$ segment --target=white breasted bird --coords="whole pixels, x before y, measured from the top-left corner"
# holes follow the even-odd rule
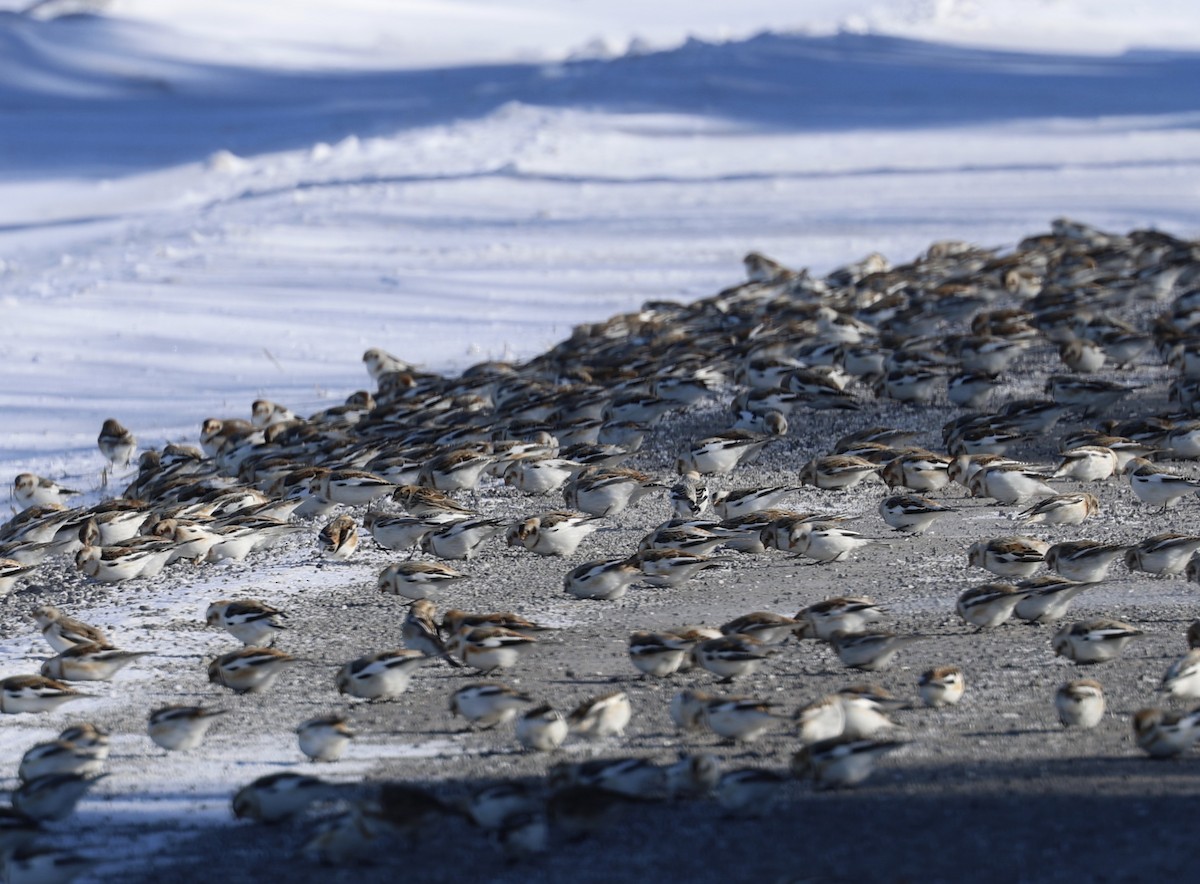
[[[1092,728],[1099,724],[1103,717],[1106,707],[1104,691],[1100,683],[1092,679],[1075,679],[1065,683],[1058,688],[1055,694],[1054,704],[1060,723],[1065,727]]]
[[[233,690],[237,693],[254,693],[266,690],[278,677],[284,669],[296,661],[291,655],[273,648],[255,647],[245,647],[239,650],[219,656],[208,665],[208,676],[211,683],[220,684]]]
[[[73,700],[86,698],[92,695],[80,693],[61,681],[39,675],[14,675],[0,681],[0,712],[10,714],[52,712],[62,705]]]
[[[1078,664],[1090,664],[1106,662],[1115,659],[1130,641],[1143,635],[1143,631],[1126,622],[1108,619],[1096,619],[1066,624],[1057,631],[1051,643],[1056,655],[1065,657]]]
[[[570,732],[590,741],[596,741],[623,734],[632,717],[632,708],[628,695],[621,691],[614,691],[582,701],[567,718]]]
[[[56,652],[65,651],[76,645],[86,643],[109,644],[109,639],[103,631],[82,621],[67,616],[54,606],[47,605],[35,607],[31,614],[42,630],[42,635]]]
[[[156,709],[150,713],[147,725],[148,734],[155,744],[169,751],[194,749],[202,743],[210,727],[218,716],[225,714],[225,710],[185,705],[171,705]]]
[[[1200,649],[1191,649],[1188,653],[1173,662],[1164,675],[1161,682],[1159,690],[1167,695],[1183,699],[1200,699]]]
[[[344,716],[333,714],[310,718],[300,724],[296,730],[300,751],[313,762],[333,762],[339,760],[355,736]]]
[[[517,719],[515,729],[517,740],[526,749],[543,752],[553,751],[563,744],[569,734],[569,726],[565,717],[548,704],[542,704],[526,711]]]
[[[409,649],[393,649],[362,656],[343,665],[335,677],[338,693],[375,701],[392,699],[406,691],[415,671],[430,659],[421,651]]]
[[[925,706],[936,708],[956,705],[961,699],[965,690],[965,680],[962,672],[958,667],[944,666],[927,670],[920,675],[918,682],[918,689],[920,697]]]
[[[280,619],[287,616],[283,611],[255,599],[244,599],[230,600],[222,599],[209,604],[206,613],[206,625],[221,627],[245,646],[264,647],[271,645],[280,632],[287,629]]]
[[[495,682],[478,682],[461,687],[451,695],[449,706],[452,715],[462,715],[471,726],[483,729],[490,729],[513,719],[519,711],[533,703],[532,698],[506,685]]]
[[[642,575],[641,568],[627,559],[589,561],[574,568],[564,576],[563,585],[564,592],[579,599],[607,600],[615,600],[625,596],[629,586],[638,580]]]
[[[838,737],[802,747],[792,758],[791,767],[794,774],[802,778],[811,778],[818,789],[850,787],[857,785],[870,776],[878,759],[904,745],[902,741],[879,739]]]

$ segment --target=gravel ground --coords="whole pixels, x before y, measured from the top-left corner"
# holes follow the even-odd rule
[[[629,693],[635,716],[624,737],[595,746],[572,740],[556,754],[523,754],[509,724],[487,732],[469,731],[446,707],[451,691],[479,677],[437,662],[422,669],[399,700],[371,704],[338,696],[332,675],[345,660],[401,644],[402,600],[375,592],[375,574],[398,555],[374,548],[368,536],[350,563],[322,563],[308,534],[238,566],[171,569],[158,579],[109,587],[86,584],[66,565],[51,565],[0,604],[8,657],[5,674],[33,670],[45,651],[25,612],[46,601],[113,626],[118,645],[159,652],[93,692],[108,698],[43,716],[12,716],[1,744],[4,770],[13,774],[23,749],[85,715],[116,735],[110,773],[71,820],[50,826],[49,844],[72,844],[103,860],[94,880],[253,881],[277,875],[307,881],[452,880],[613,882],[655,877],[670,881],[1144,881],[1181,873],[1191,865],[1200,758],[1149,761],[1131,741],[1130,714],[1161,701],[1154,692],[1165,668],[1186,650],[1184,630],[1200,613],[1194,585],[1114,568],[1108,582],[1076,599],[1069,619],[1105,616],[1129,620],[1147,632],[1114,663],[1080,668],[1051,652],[1052,628],[1014,622],[979,633],[953,613],[958,593],[991,577],[967,566],[966,548],[978,538],[1013,533],[1015,508],[972,499],[955,486],[934,496],[959,510],[919,538],[893,535],[875,512],[884,487],[869,482],[848,492],[796,491],[786,506],[858,515],[857,530],[888,541],[823,567],[784,554],[738,555],[676,590],[636,586],[619,602],[579,601],[562,594],[562,574],[581,561],[631,553],[641,535],[670,515],[665,498],[653,497],[610,519],[568,559],[542,558],[493,540],[465,569],[473,578],[444,591],[441,608],[515,611],[556,628],[524,662],[499,679],[567,712],[582,699],[619,688]],[[909,744],[883,761],[859,789],[822,793],[795,779],[780,786],[778,802],[759,818],[730,817],[712,800],[630,802],[601,833],[514,865],[459,816],[428,824],[413,843],[388,842],[365,868],[314,868],[298,855],[326,810],[281,827],[232,821],[227,808],[232,791],[264,772],[294,769],[337,780],[396,779],[426,787],[449,803],[492,781],[540,779],[561,760],[637,756],[668,763],[682,752],[712,752],[729,768],[754,765],[784,772],[798,743],[786,725],[745,746],[722,746],[713,735],[678,734],[667,713],[670,697],[684,687],[751,696],[779,703],[786,712],[848,684],[865,681],[914,698],[919,673],[938,664],[961,666],[968,685],[962,704],[945,710],[903,709],[894,716]],[[847,671],[824,644],[790,639],[758,672],[727,687],[701,669],[660,680],[641,679],[625,653],[631,631],[723,622],[756,609],[788,614],[833,595],[868,595],[888,609],[887,628],[924,636],[878,674]],[[200,617],[209,600],[253,595],[287,610],[291,627],[277,645],[301,659],[265,694],[237,696],[207,683],[204,663],[236,643],[204,627]],[[923,430],[922,445],[940,448],[939,426],[961,412],[951,407],[914,408],[880,401],[858,413],[820,412],[794,420],[791,434],[718,485],[795,484],[800,466],[846,432],[880,423]],[[1101,499],[1101,515],[1080,527],[1020,530],[1053,541],[1084,538],[1132,542],[1162,531],[1194,532],[1200,501],[1189,498],[1163,516],[1138,502],[1123,479],[1086,486]],[[144,737],[145,715],[154,706],[197,699],[228,710],[200,749],[167,757]],[[684,440],[702,437],[728,424],[716,406],[665,418],[629,465],[668,478]],[[321,766],[303,763],[291,732],[306,717],[344,712],[360,735],[342,762]],[[1051,698],[1061,682],[1096,677],[1108,692],[1108,714],[1093,731],[1064,730],[1056,720]],[[478,498],[484,512],[509,517],[560,507],[559,497],[525,498],[503,485],[485,485]],[[1165,410],[1166,369],[1140,365],[1121,379],[1151,386],[1118,408],[1116,416]],[[1047,346],[1029,354],[1002,395],[1031,395],[1056,362]],[[1055,437],[1010,452],[1033,463],[1052,463]],[[1177,471],[1196,476],[1195,464],[1175,463]]]

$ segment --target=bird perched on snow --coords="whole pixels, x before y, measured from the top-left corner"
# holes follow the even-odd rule
[[[1189,712],[1175,711],[1166,711],[1155,708],[1144,708],[1135,713],[1132,720],[1135,740],[1139,748],[1154,758],[1176,757],[1190,750],[1200,737],[1200,708]]]
[[[504,627],[471,626],[463,625],[451,633],[445,647],[452,653],[457,653],[466,666],[485,672],[514,667],[535,645],[537,640],[531,636]]]
[[[80,492],[63,487],[51,480],[31,473],[20,473],[14,479],[12,496],[22,509],[27,509],[32,507],[66,505],[68,497],[80,494]]]
[[[77,691],[60,681],[40,675],[14,675],[0,681],[0,712],[10,714],[52,712],[64,703],[91,696]]]
[[[315,802],[334,799],[343,791],[345,787],[324,782],[317,777],[286,771],[260,777],[235,793],[232,800],[234,816],[238,819],[246,819],[269,824],[281,822],[303,813]]]
[[[32,611],[32,616],[41,628],[43,636],[55,651],[60,653],[80,644],[93,643],[107,646],[110,642],[106,634],[96,627],[65,615],[56,607],[49,605],[35,607]]]
[[[981,630],[998,626],[1010,619],[1017,604],[1026,597],[1027,592],[1010,584],[1002,583],[989,583],[963,591],[958,598],[956,605],[956,611],[962,619]]]
[[[1105,662],[1115,659],[1127,644],[1144,633],[1135,626],[1121,621],[1106,619],[1096,619],[1067,624],[1060,628],[1053,638],[1052,645],[1055,655],[1067,657],[1077,664],[1089,664]]]
[[[208,668],[208,677],[210,682],[228,687],[238,693],[254,693],[266,690],[277,678],[285,668],[295,662],[295,658],[281,651],[272,648],[247,647],[222,655],[211,662]]]
[[[48,774],[22,784],[12,794],[12,806],[19,813],[27,818],[40,823],[61,821],[70,816],[79,800],[96,783],[108,774],[90,775],[65,773],[61,774]]]
[[[85,643],[76,645],[45,661],[42,665],[40,671],[43,676],[64,681],[104,681],[113,678],[117,672],[137,659],[152,653],[124,651],[107,645]]]
[[[296,730],[300,751],[313,762],[334,762],[341,758],[355,735],[344,717],[339,715],[326,715],[308,719],[299,725]]]
[[[1101,481],[1114,475],[1118,469],[1118,457],[1110,448],[1099,446],[1082,446],[1063,451],[1060,456],[1061,461],[1052,474],[1052,478],[1067,478],[1079,481]]]
[[[209,604],[206,613],[206,625],[221,627],[246,646],[263,647],[270,646],[281,631],[287,629],[280,619],[286,617],[286,613],[255,599],[226,600],[222,599]]]
[[[469,578],[465,574],[447,565],[436,562],[410,562],[390,565],[383,569],[377,579],[377,589],[381,592],[415,601],[436,597],[435,588],[451,585]]]
[[[1017,588],[1026,592],[1025,597],[1018,601],[1013,613],[1018,619],[1036,623],[1048,623],[1063,618],[1072,600],[1084,591],[1097,585],[1096,583],[1087,583],[1075,581],[1055,575],[1044,575],[1024,580],[1017,584]]]
[[[731,472],[742,462],[751,463],[774,437],[761,436],[742,430],[731,430],[698,441],[678,458],[678,471],[682,476],[692,471],[702,475],[725,475]]]
[[[1159,690],[1171,696],[1186,699],[1200,699],[1200,649],[1191,649],[1187,654],[1173,662],[1164,675],[1161,682]]]
[[[110,418],[105,420],[97,439],[97,446],[108,464],[105,468],[103,474],[103,484],[107,484],[107,479],[109,468],[115,468],[124,467],[128,465],[137,449],[137,440],[133,433],[120,424],[117,420]]]
[[[811,778],[818,789],[838,788],[855,786],[870,776],[877,760],[887,753],[901,748],[904,744],[899,741],[838,737],[805,746],[794,755],[791,762],[791,768],[796,777]]]
[[[1095,495],[1085,492],[1057,495],[1044,498],[1019,514],[1026,524],[1064,525],[1077,525],[1099,512],[1099,501]]]

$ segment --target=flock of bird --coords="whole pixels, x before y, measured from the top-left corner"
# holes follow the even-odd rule
[[[824,789],[859,785],[883,757],[909,743],[894,712],[957,705],[967,688],[962,667],[940,665],[921,674],[912,700],[857,681],[798,707],[692,687],[676,691],[667,711],[691,749],[670,766],[628,755],[611,756],[636,711],[626,690],[603,692],[568,711],[504,683],[503,674],[533,665],[539,645],[565,634],[508,611],[440,610],[438,605],[492,544],[565,560],[562,592],[587,604],[619,600],[636,584],[673,590],[742,556],[792,554],[815,566],[847,562],[875,543],[901,544],[950,516],[964,495],[993,501],[1036,530],[1086,525],[1103,514],[1091,483],[1124,481],[1138,501],[1161,512],[1200,490],[1199,482],[1162,463],[1200,457],[1200,245],[1150,230],[1115,236],[1065,218],[1006,252],[941,241],[911,263],[893,267],[877,254],[818,279],[752,252],[747,282],[695,303],[647,303],[640,311],[576,329],[568,340],[524,364],[482,363],[453,378],[427,373],[377,348],[362,357],[377,389],[305,418],[269,400],[254,402],[250,419],[206,419],[196,447],[172,444],[142,453],[128,487],[97,504],[72,507],[73,490],[27,472],[12,482],[16,515],[0,528],[0,594],[9,594],[53,557],[71,557],[83,578],[103,583],[170,578],[176,564],[240,560],[280,545],[312,544],[328,560],[350,560],[367,543],[408,556],[381,570],[374,589],[407,605],[396,647],[365,654],[326,672],[303,667],[303,678],[365,702],[395,699],[427,665],[453,669],[449,710],[477,729],[512,729],[526,752],[557,752],[573,738],[605,756],[553,764],[543,781],[501,780],[454,802],[406,781],[337,782],[297,772],[272,773],[238,789],[231,799],[235,817],[276,824],[327,809],[305,849],[310,857],[339,864],[367,860],[392,839],[440,816],[466,816],[515,860],[608,826],[632,803],[714,797],[730,815],[764,814],[797,777]],[[1200,582],[1200,535],[1160,533],[1133,544],[1015,535],[979,538],[962,551],[963,583],[991,575],[946,604],[980,631],[1014,619],[1055,625],[1049,647],[1078,666],[1113,662],[1144,629],[1115,618],[1068,620],[1072,600],[1104,583],[1112,566]],[[886,608],[869,597],[818,600],[793,615],[756,610],[717,625],[638,629],[627,641],[630,672],[661,680],[689,671],[717,684],[749,683],[765,661],[817,641],[850,673],[881,671],[923,635],[890,632]],[[64,821],[105,768],[109,738],[95,725],[81,722],[25,752],[0,834],[10,882],[66,881],[92,865],[88,858],[37,844],[46,823]],[[73,683],[106,680],[150,653],[116,648],[105,632],[47,604],[36,604],[31,615],[52,652],[39,671],[0,680],[0,712],[43,714],[88,694]],[[213,693],[261,694],[300,660],[274,644],[297,626],[271,601],[205,598],[207,626],[225,630],[241,645],[206,664]],[[945,402],[962,409],[929,449],[937,427],[869,426],[823,442],[787,485],[738,487],[739,468],[796,439],[796,424],[816,411],[837,412],[861,426],[886,400],[911,407],[907,419]],[[1181,756],[1200,739],[1200,712],[1175,702],[1200,699],[1200,620],[1160,683],[1165,700],[1132,715],[1134,740],[1151,757]],[[221,707],[180,704],[145,710],[147,737],[167,752],[201,752]],[[620,556],[584,561],[589,537],[623,512],[649,512],[644,500],[658,500],[672,515]],[[866,537],[845,512],[785,509],[807,486],[874,503],[892,538]],[[327,713],[298,725],[299,748],[307,758],[335,765],[356,736],[346,716]],[[1102,681],[1078,677],[1061,685],[1053,704],[1065,727],[1094,728],[1106,714]],[[1140,387],[1095,377],[1100,369],[1160,364],[1172,373],[1167,414],[1134,414],[1128,402],[1150,398]],[[789,734],[795,751],[779,766],[768,756],[731,768],[711,750],[712,738],[744,746],[771,732]],[[133,465],[138,442],[117,420],[107,420],[98,436],[105,482]],[[557,494],[563,503],[514,520],[487,513],[500,482],[533,503]],[[1050,357],[1063,363],[1044,380],[1044,398],[1004,399],[1014,380],[1038,377]],[[679,440],[670,428],[684,412],[725,422],[704,438]],[[1058,463],[1038,466],[1008,456],[1053,438]],[[674,470],[642,471],[654,446],[669,448]],[[1127,419],[1100,419],[1123,401]]]

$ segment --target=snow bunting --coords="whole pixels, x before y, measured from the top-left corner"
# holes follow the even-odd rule
[[[876,671],[886,668],[901,649],[910,643],[921,640],[923,636],[915,635],[900,636],[887,631],[855,633],[847,633],[840,631],[834,633],[829,640],[839,659],[847,667],[869,671]]]
[[[1104,380],[1079,378],[1066,375],[1053,375],[1046,381],[1045,390],[1057,404],[1073,407],[1083,407],[1083,417],[1095,416],[1138,388],[1130,387]]]
[[[1046,553],[1050,545],[1036,538],[1013,535],[981,540],[972,544],[968,551],[969,564],[1003,577],[1030,577],[1042,564]]]
[[[532,698],[503,684],[492,682],[471,683],[458,689],[450,697],[449,708],[452,715],[461,715],[474,727],[487,730],[507,722],[516,716],[517,712],[533,703]]]
[[[103,767],[104,755],[97,747],[80,746],[62,738],[37,744],[26,751],[22,757],[17,772],[18,778],[23,782],[28,782],[41,776],[52,774],[75,774],[88,776],[100,773]]]
[[[150,713],[147,725],[148,735],[155,744],[169,751],[194,749],[202,743],[215,718],[225,714],[225,710],[183,705],[171,705],[156,709]]]
[[[1200,649],[1191,649],[1187,654],[1173,662],[1164,675],[1161,682],[1159,690],[1173,697],[1184,699],[1200,699]]]
[[[561,762],[550,769],[548,779],[552,788],[582,787],[603,789],[608,792],[632,798],[646,798],[659,795],[663,789],[665,777],[663,769],[653,762],[643,758],[608,758],[575,763]]]
[[[251,422],[255,427],[262,428],[278,424],[284,424],[297,420],[297,416],[286,407],[265,399],[254,400],[251,406]]]
[[[567,717],[570,732],[590,741],[596,741],[623,734],[632,717],[632,707],[627,694],[621,691],[614,691],[584,700]]]
[[[486,468],[492,463],[492,456],[471,448],[460,448],[432,457],[422,466],[418,478],[418,484],[424,487],[444,492],[474,489]]]
[[[627,468],[601,468],[593,467],[579,473],[567,486],[564,492],[566,504],[596,517],[609,516],[621,512],[652,493],[664,491],[665,487],[647,474]]]
[[[882,466],[859,457],[843,455],[831,455],[812,459],[800,470],[799,479],[802,484],[829,490],[846,490],[859,484],[867,477],[878,473]]]
[[[712,790],[719,806],[729,814],[741,817],[761,817],[771,812],[776,803],[782,799],[783,788],[787,781],[786,777],[769,769],[747,767],[728,771],[723,774]]]
[[[446,586],[468,579],[467,575],[445,564],[434,562],[414,562],[389,565],[381,571],[377,579],[377,589],[381,592],[412,600],[435,598],[434,587]]]
[[[915,494],[891,495],[879,504],[879,512],[885,523],[897,531],[917,535],[925,533],[937,519],[956,510]]]
[[[1085,482],[1106,480],[1118,472],[1118,457],[1110,448],[1098,446],[1083,446],[1066,450],[1061,453],[1061,460],[1050,478],[1067,478]]]
[[[345,789],[341,786],[324,782],[316,777],[286,771],[260,777],[237,791],[232,798],[232,807],[235,818],[271,824],[289,819],[305,811],[316,802],[332,799]]]
[[[1085,540],[1059,543],[1052,546],[1046,551],[1045,562],[1047,566],[1061,576],[1081,583],[1094,583],[1104,580],[1113,562],[1124,553],[1126,546],[1119,544],[1113,544]]]
[[[1142,502],[1160,506],[1159,513],[1164,513],[1175,501],[1191,492],[1200,490],[1200,482],[1173,474],[1155,465],[1144,458],[1132,458],[1127,462],[1124,472],[1134,493]]]
[[[685,475],[689,472],[695,472],[701,475],[725,475],[730,473],[742,462],[751,463],[774,437],[761,436],[742,430],[733,430],[700,440],[680,456],[677,466],[680,474]]]
[[[3,679],[0,683],[0,712],[9,714],[50,712],[55,710],[61,705],[72,700],[86,698],[90,696],[76,691],[63,682],[40,675],[15,675]]]
[[[637,580],[642,574],[641,568],[626,559],[589,561],[574,568],[564,576],[563,587],[565,593],[581,599],[614,600],[624,597],[629,586]]]
[[[128,465],[136,451],[137,444],[135,436],[115,419],[110,418],[105,420],[97,439],[97,445],[102,455],[111,467],[123,467]]]
[[[838,737],[802,747],[791,759],[791,768],[796,777],[811,778],[818,789],[849,787],[857,785],[870,776],[878,759],[890,752],[902,747],[904,743],[897,741]]]
[[[406,691],[415,671],[429,660],[421,651],[409,649],[395,649],[362,656],[343,665],[335,677],[338,693],[370,700],[385,700],[392,699]]]
[[[286,667],[297,661],[291,656],[274,648],[246,647],[245,648],[219,656],[208,665],[208,678],[211,683],[223,685],[238,693],[256,693],[266,690]]]
[[[1125,622],[1107,619],[1097,619],[1066,624],[1057,631],[1051,643],[1056,656],[1064,656],[1078,664],[1090,664],[1106,662],[1115,659],[1129,642],[1144,634],[1142,630]]]
[[[810,744],[840,736],[845,728],[846,718],[846,709],[841,697],[835,694],[828,694],[799,708],[793,716],[797,726],[797,737],[802,744]]]
[[[552,751],[562,745],[569,733],[569,726],[564,716],[547,704],[543,704],[524,712],[516,722],[516,737],[521,746],[534,751],[545,752]]]
[[[983,467],[968,480],[967,487],[975,496],[991,498],[1002,504],[1008,505],[1021,503],[1038,494],[1051,495],[1056,494],[1056,490],[1047,484],[1048,477],[1033,471],[1020,464],[1000,463]]]
[[[502,627],[473,627],[464,625],[453,631],[445,644],[452,653],[457,653],[466,666],[485,672],[510,668],[517,665],[521,658],[531,651],[537,640],[531,636]]]
[[[66,681],[103,681],[112,679],[118,671],[139,658],[148,655],[153,652],[139,652],[123,651],[107,645],[85,643],[76,645],[43,662],[40,672],[45,677]]]
[[[421,541],[421,549],[440,558],[451,560],[470,560],[487,540],[493,536],[505,532],[507,525],[500,520],[477,517],[451,522],[426,534]]]
[[[699,517],[709,508],[712,498],[712,491],[700,474],[694,470],[685,472],[678,482],[668,490],[668,500],[672,508],[673,518],[686,519]]]
[[[280,632],[286,629],[280,618],[287,617],[285,613],[260,601],[251,599],[226,600],[222,599],[209,604],[205,617],[207,625],[221,627],[246,646],[266,647],[272,644]]]
[[[39,506],[66,505],[68,497],[80,494],[80,492],[63,487],[49,479],[43,478],[31,473],[21,473],[16,476],[13,483],[12,497],[24,509]]]
[[[401,632],[406,647],[419,651],[429,657],[444,659],[453,668],[461,668],[461,664],[452,657],[435,619],[436,612],[432,603],[422,598],[413,602],[406,616]]]
[[[14,790],[11,797],[13,809],[26,817],[39,823],[63,821],[70,816],[79,801],[92,785],[108,775],[102,774],[92,776],[70,773],[45,775],[24,783]]]
[[[172,552],[172,543],[141,548],[121,547],[84,547],[77,552],[75,562],[77,569],[98,582],[114,583],[136,578],[157,576],[166,564]]]
[[[439,518],[426,518],[388,514],[377,511],[370,511],[364,517],[364,525],[380,548],[396,551],[416,550],[425,535],[450,521],[456,520],[458,516],[450,515]]]
[[[1153,758],[1177,757],[1190,750],[1200,736],[1200,709],[1187,712],[1166,711],[1155,708],[1144,708],[1134,714],[1132,721],[1137,746]]]
[[[686,689],[678,692],[673,696],[669,704],[669,713],[672,720],[681,731],[692,732],[700,729],[703,725],[703,711],[706,704],[711,700],[715,699],[716,695],[692,689]]]
[[[724,560],[710,558],[676,549],[667,548],[640,551],[626,560],[627,564],[640,570],[647,584],[658,587],[677,588],[703,570],[718,567],[724,564]]]
[[[703,706],[702,723],[726,741],[750,742],[757,739],[770,728],[786,721],[787,717],[775,711],[778,705],[746,697],[716,697]]]
[[[344,514],[332,519],[322,528],[318,535],[318,546],[324,556],[337,561],[345,561],[355,553],[359,545],[358,524],[352,515]]]
[[[698,755],[682,754],[679,760],[666,768],[664,772],[668,797],[674,799],[699,798],[709,794],[716,786],[721,774],[721,760],[714,755],[703,753]]]
[[[1096,583],[1079,582],[1055,575],[1045,575],[1019,582],[1016,586],[1027,593],[1017,604],[1013,612],[1018,619],[1036,623],[1048,623],[1062,618],[1068,609],[1072,600],[1084,591],[1097,585]]]
[[[637,631],[632,634],[629,640],[628,649],[630,660],[634,667],[646,675],[662,678],[675,673],[695,642],[686,641],[673,634],[647,631]]]
[[[712,509],[723,519],[729,519],[777,507],[781,500],[800,489],[789,486],[770,486],[772,487],[743,488],[720,492],[712,499]]]
[[[989,583],[965,590],[959,597],[956,604],[956,610],[960,617],[968,623],[977,627],[981,630],[998,626],[1010,619],[1017,603],[1026,597],[1027,592],[1009,584],[1001,583]]]
[[[799,526],[792,534],[792,541],[789,550],[814,560],[816,563],[825,564],[845,561],[853,551],[875,544],[887,544],[887,541],[864,537],[859,533],[842,528],[831,522],[808,522]]]
[[[919,695],[925,706],[935,708],[956,705],[961,699],[965,690],[965,681],[961,669],[951,666],[944,666],[927,670],[919,676],[918,685]]]
[[[23,563],[13,559],[0,557],[0,599],[11,592],[18,578],[35,570],[36,565]]]
[[[883,618],[883,611],[871,599],[864,597],[837,597],[812,604],[798,612],[795,619],[807,624],[812,637],[824,641],[830,641],[835,633],[840,631],[848,634],[861,633]]]
[[[1183,573],[1196,552],[1200,550],[1200,536],[1188,535],[1167,532],[1146,539],[1129,548],[1125,553],[1125,565],[1131,571],[1137,571],[1164,576],[1175,576]]]
[[[581,464],[561,458],[542,455],[527,455],[511,459],[505,468],[502,477],[505,484],[514,487],[528,495],[544,495],[558,490],[582,469]]]
[[[777,644],[783,642],[800,625],[799,620],[770,612],[756,611],[733,619],[720,626],[720,632],[724,635],[747,635],[767,644]]]
[[[1068,525],[1077,525],[1099,512],[1099,501],[1095,495],[1088,493],[1070,493],[1044,498],[1019,514],[1025,524]]]
[[[763,661],[777,653],[777,649],[769,646],[754,638],[744,635],[725,635],[719,638],[708,639],[697,644],[691,651],[692,658],[696,665],[720,677],[721,683],[727,683],[737,678],[748,676],[758,669]]]
[[[1100,723],[1105,711],[1105,698],[1103,689],[1100,683],[1092,679],[1077,679],[1066,682],[1057,689],[1054,702],[1059,721],[1065,727],[1093,728]]]
[[[42,635],[54,650],[61,653],[79,644],[92,643],[103,645],[109,645],[109,639],[103,631],[95,627],[65,615],[56,607],[48,605],[33,607],[32,616],[42,629]]]
[[[508,532],[508,546],[519,545],[530,551],[542,556],[568,556],[573,554],[584,539],[599,528],[597,517],[564,511],[552,511],[528,518],[512,526]]]

